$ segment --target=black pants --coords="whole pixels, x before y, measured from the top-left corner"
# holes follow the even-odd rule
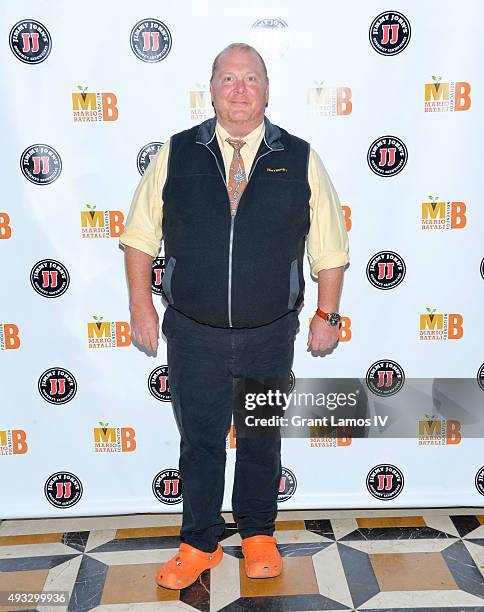
[[[162,330],[167,340],[169,381],[173,410],[181,438],[179,466],[183,489],[183,519],[180,540],[206,552],[212,552],[217,548],[219,536],[224,532],[225,522],[221,514],[225,480],[226,438],[231,422],[233,399],[233,377],[288,377],[292,365],[295,335],[298,328],[298,316],[296,310],[267,325],[250,329],[221,329],[197,323],[168,306],[164,315]],[[265,437],[261,438],[237,438],[236,443],[236,462],[232,501],[232,510],[242,538],[260,534],[272,535],[277,511],[277,498],[281,475],[280,437]]]

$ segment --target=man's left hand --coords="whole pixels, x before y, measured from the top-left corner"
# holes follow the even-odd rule
[[[325,322],[322,318],[317,315],[314,315],[311,322],[308,337],[307,345],[309,350],[317,352],[326,351],[332,349],[337,344],[339,335],[339,325],[332,326]]]

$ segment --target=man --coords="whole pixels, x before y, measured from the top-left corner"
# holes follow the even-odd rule
[[[166,336],[172,406],[181,438],[179,467],[183,486],[183,519],[179,552],[160,567],[155,580],[163,587],[181,589],[193,583],[201,572],[220,563],[223,551],[218,541],[226,525],[220,513],[223,497],[226,459],[225,440],[230,427],[234,379],[248,377],[288,377],[292,363],[294,342],[304,290],[303,265],[305,239],[312,275],[318,279],[318,309],[310,324],[308,350],[325,351],[335,346],[338,339],[338,310],[344,267],[348,260],[348,241],[338,198],[321,162],[308,143],[271,124],[264,115],[270,92],[265,62],[254,48],[237,42],[224,49],[213,61],[210,89],[216,117],[171,137],[148,167],[136,191],[121,240],[124,247],[130,298],[132,340],[152,352],[158,348],[159,324],[151,293],[151,266],[163,236],[165,248],[163,287],[168,303],[161,328]],[[273,536],[281,474],[280,437],[240,438],[237,442],[232,508],[241,537],[247,575],[252,578],[278,576],[282,570],[282,561]]]

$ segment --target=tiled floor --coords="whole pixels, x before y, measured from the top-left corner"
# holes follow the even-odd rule
[[[231,514],[224,514],[228,526],[221,542],[225,553],[221,565],[201,575],[200,580],[181,592],[156,587],[154,576],[158,564],[172,556],[177,551],[180,515],[174,514],[0,521],[0,591],[69,591],[70,605],[57,607],[0,605],[0,611],[34,610],[54,612],[96,610],[100,612],[197,610],[202,611],[308,611],[312,610],[421,611],[484,612],[484,508],[445,509],[360,511],[356,510],[280,512],[275,533],[284,562],[283,574],[277,578],[249,579],[245,576],[240,541]]]

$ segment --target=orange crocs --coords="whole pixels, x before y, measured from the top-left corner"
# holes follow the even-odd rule
[[[276,545],[276,540],[273,536],[263,535],[256,535],[242,539],[242,548],[245,559],[245,569],[246,573],[249,578],[262,578],[275,577],[281,574],[282,570],[282,559]]]
[[[182,589],[189,586],[196,581],[199,576],[204,570],[212,568],[219,564],[222,559],[223,553],[221,545],[219,543],[216,551],[212,553],[208,553],[200,550],[186,543],[182,542],[179,547],[179,551],[176,555],[166,562],[161,564],[158,569],[156,575],[156,581],[159,586],[170,589]]]

